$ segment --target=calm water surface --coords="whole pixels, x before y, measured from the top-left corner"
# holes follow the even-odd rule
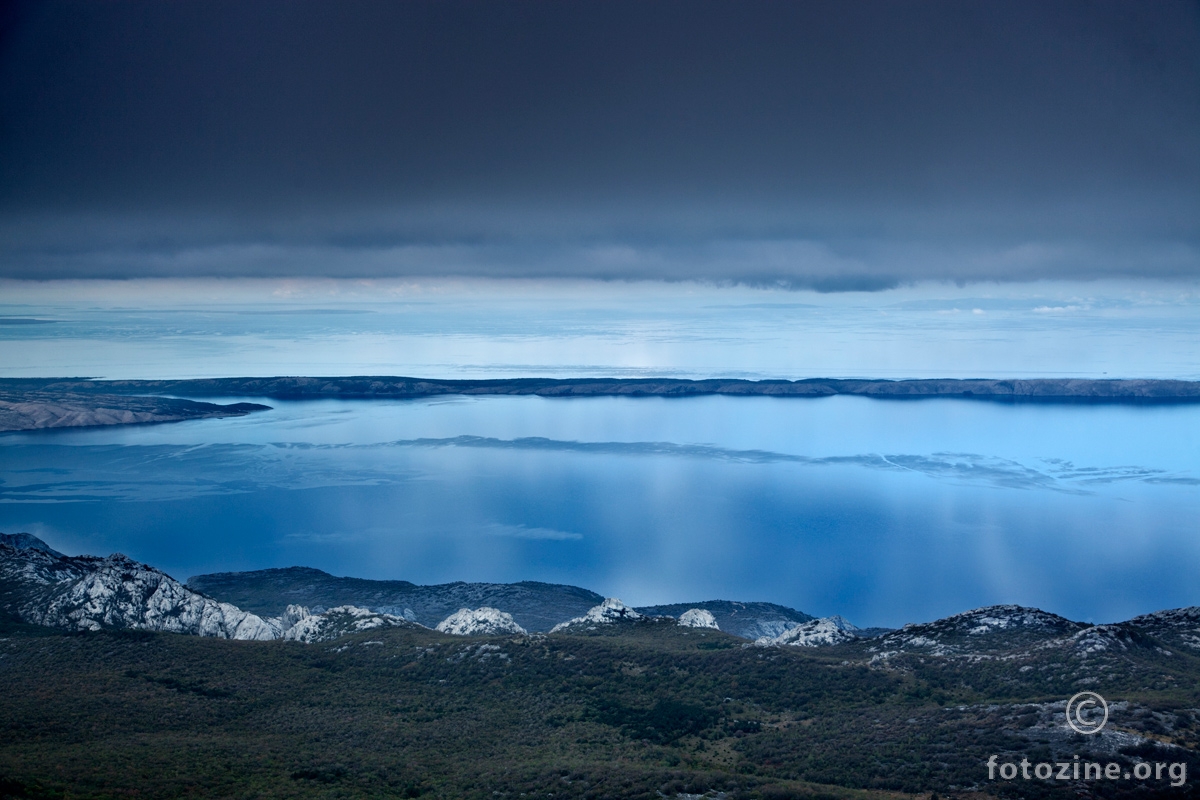
[[[883,401],[866,399],[477,397],[408,401],[269,401],[274,410],[242,418],[139,427],[12,434],[0,436],[0,530],[34,532],[67,553],[123,552],[184,578],[199,573],[307,564],[338,574],[421,582],[542,580],[578,584],[638,604],[720,598],[776,601],[816,614],[841,613],[860,625],[900,625],[999,601],[1035,605],[1082,620],[1109,621],[1156,609],[1200,603],[1200,406],[1133,407],[1008,405],[963,400]]]

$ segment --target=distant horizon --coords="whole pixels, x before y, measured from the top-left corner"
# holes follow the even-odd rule
[[[0,377],[84,375],[109,379],[182,379],[247,375],[406,375],[440,379],[554,377],[794,379],[860,376],[881,379],[1045,377],[1200,379],[1200,283],[1193,280],[1002,283],[922,283],[879,292],[837,293],[724,286],[700,282],[546,280],[464,280],[445,278],[416,282],[404,280],[142,279],[123,281],[1,281],[0,316],[55,320],[52,324],[0,325]]]

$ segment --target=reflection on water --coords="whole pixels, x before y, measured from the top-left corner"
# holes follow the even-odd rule
[[[720,598],[770,600],[818,614],[841,613],[861,624],[897,625],[996,602],[1018,602],[1097,622],[1200,601],[1194,578],[1200,565],[1200,408],[1007,405],[961,400],[879,401],[862,398],[598,398],[474,397],[408,401],[271,401],[274,410],[241,418],[130,428],[44,432],[0,437],[0,530],[35,532],[65,552],[124,552],[178,575],[303,564],[342,574],[427,582],[532,579],[574,583],[639,604]]]

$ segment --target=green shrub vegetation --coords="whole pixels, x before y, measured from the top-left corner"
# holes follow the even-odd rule
[[[1086,789],[1101,797],[1190,797],[1200,772],[1197,758],[1200,658],[1146,646],[1107,660],[1067,658],[1057,651],[991,659],[902,656],[875,662],[865,643],[818,649],[754,647],[721,633],[658,624],[618,625],[597,632],[528,637],[457,638],[423,630],[370,631],[321,644],[229,641],[137,632],[66,634],[11,623],[0,628],[0,798],[354,798],[387,797],[494,798],[640,798],[724,792],[731,798],[830,798],[920,796],[1077,797],[1080,786],[1049,782],[988,782],[985,761],[993,753],[1007,760],[1048,760],[1063,752],[1085,753],[1095,743],[1061,733],[1053,707],[1086,684],[1114,702],[1112,725],[1172,746],[1144,744],[1114,758],[1189,761],[1189,786],[1107,784]]]

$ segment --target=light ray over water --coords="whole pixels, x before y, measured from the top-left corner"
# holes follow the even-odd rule
[[[772,600],[818,614],[841,613],[860,624],[898,625],[996,602],[1018,602],[1097,622],[1199,602],[1194,577],[1200,567],[1200,407],[1007,405],[965,400],[885,401],[839,396],[819,399],[454,397],[415,401],[270,401],[275,409],[246,417],[146,427],[51,431],[3,436],[0,530],[34,532],[66,552],[123,552],[184,577],[195,573],[304,564],[341,574],[422,582],[545,580],[583,585],[636,604],[721,598]]]

